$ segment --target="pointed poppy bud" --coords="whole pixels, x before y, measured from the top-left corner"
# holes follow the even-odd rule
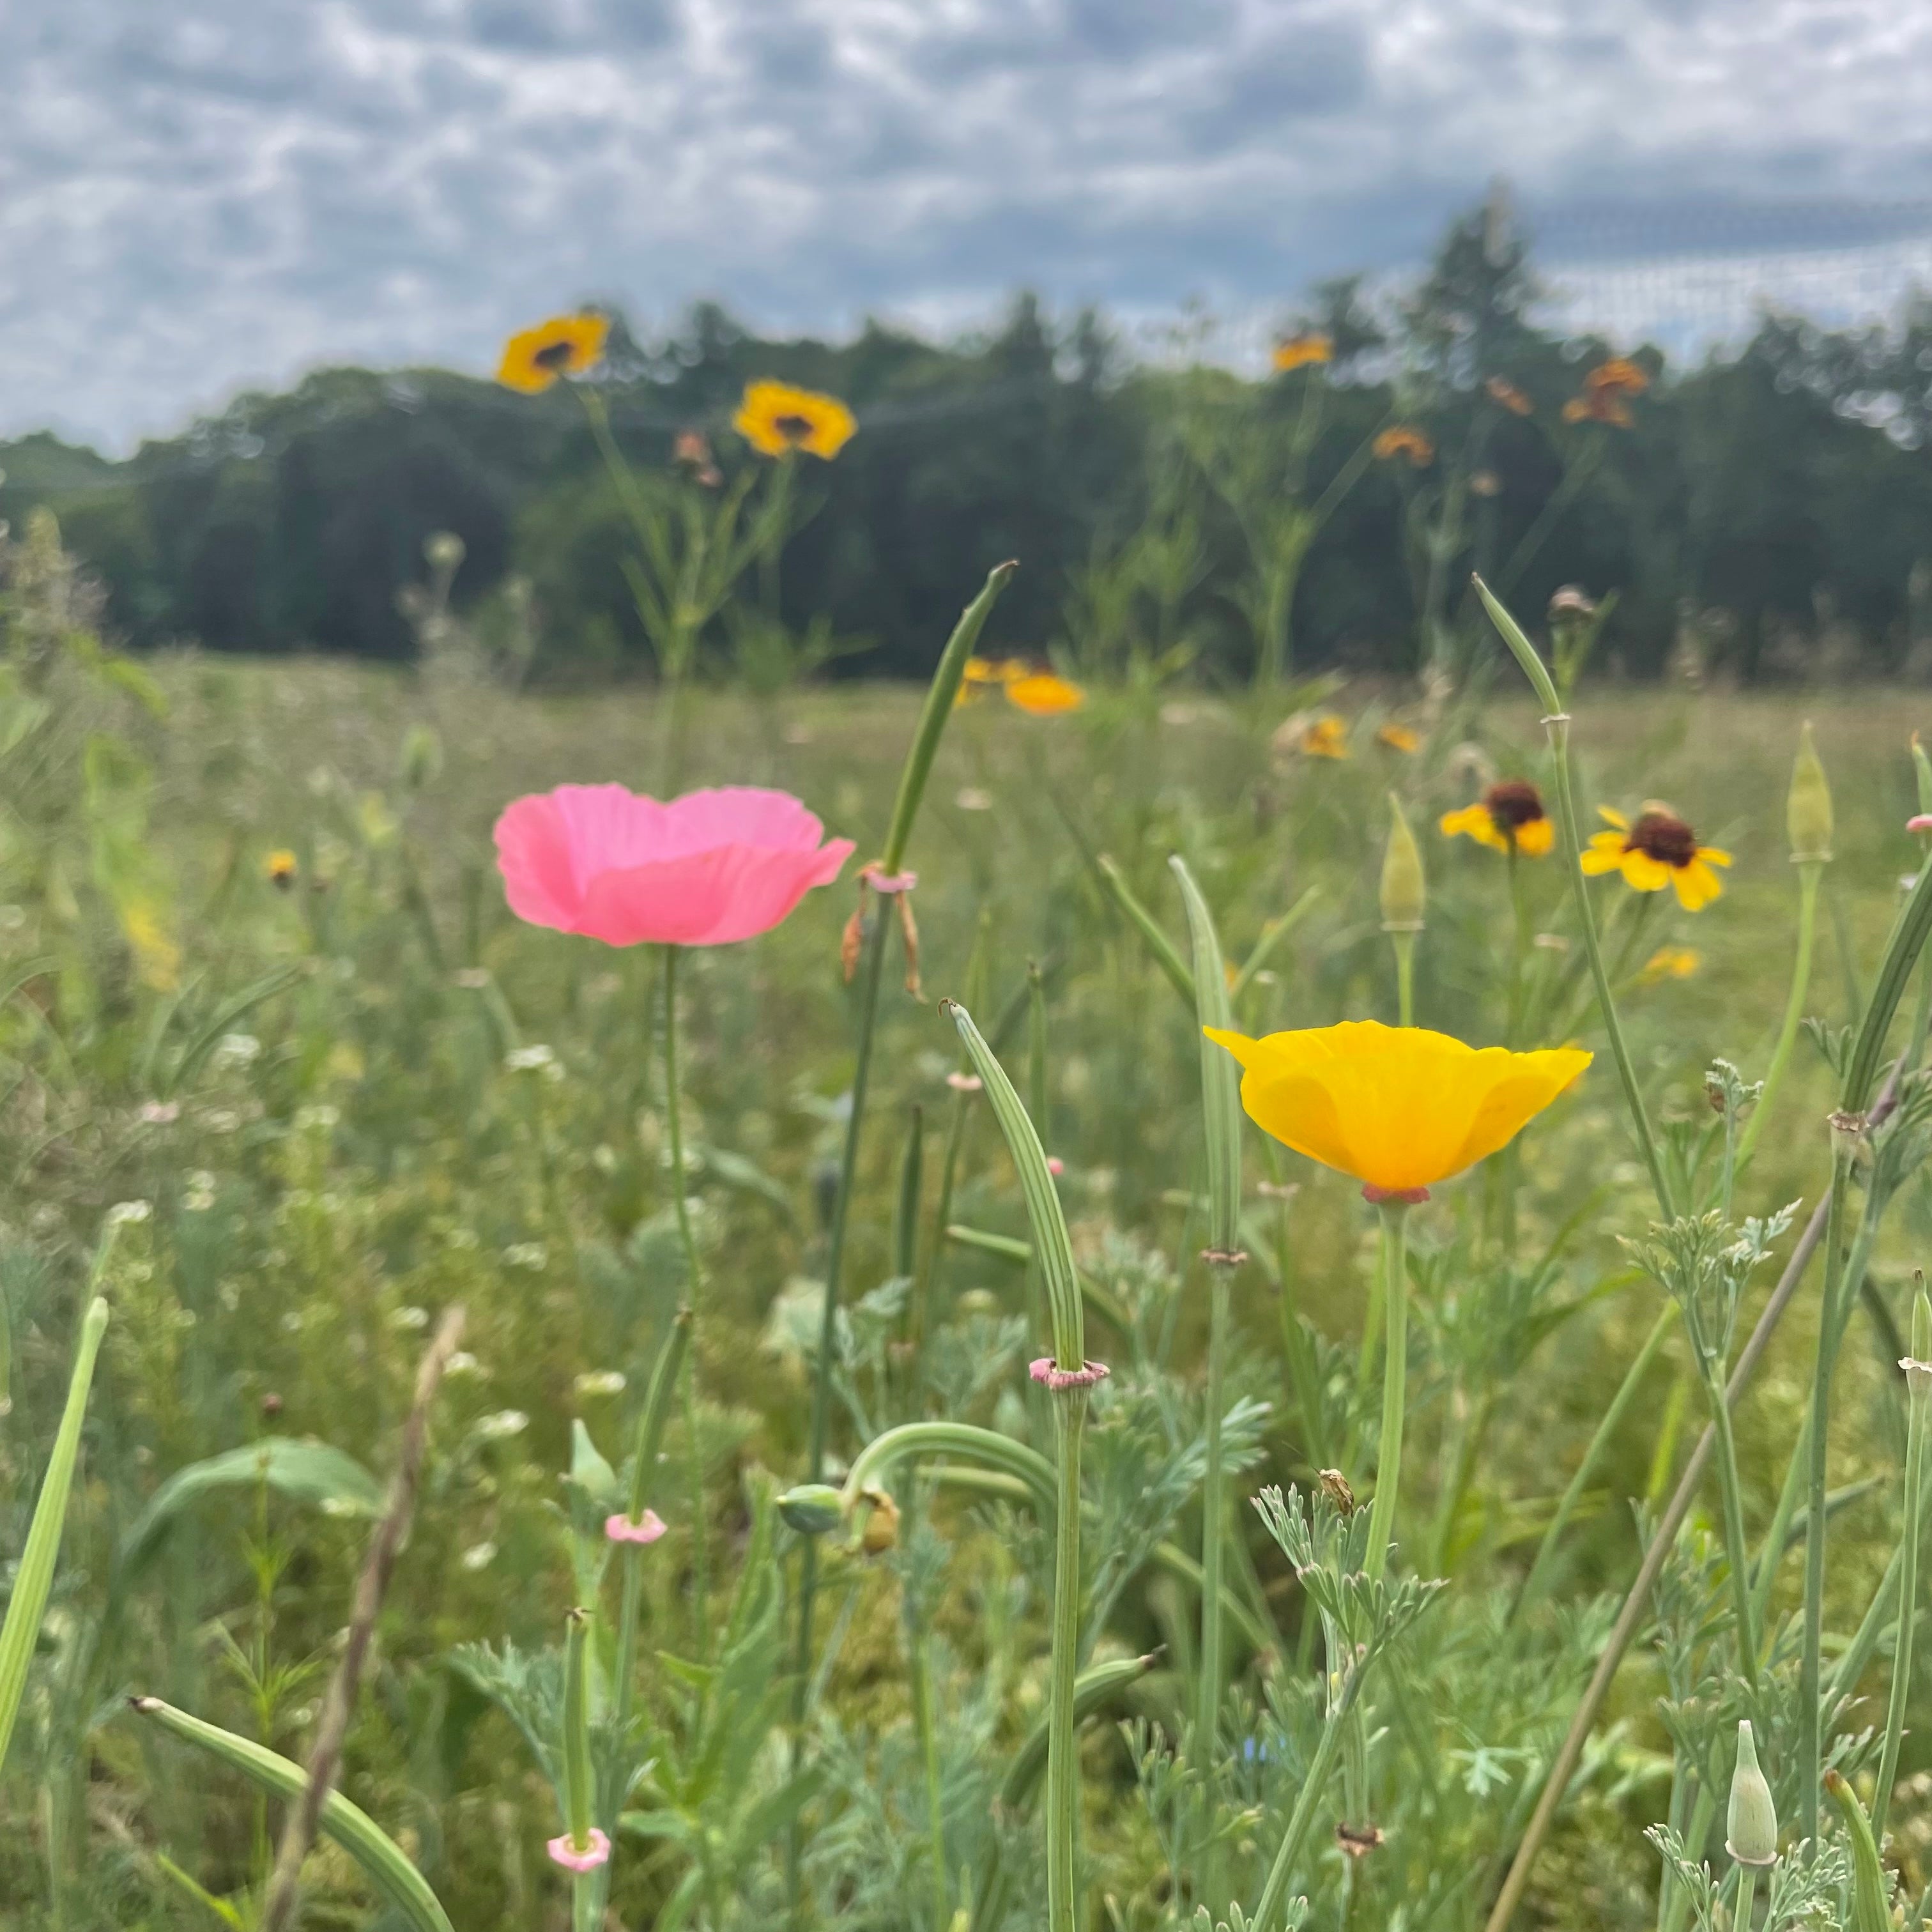
[[[1728,1802],[1726,1850],[1735,1861],[1744,1865],[1764,1866],[1775,1863],[1778,1856],[1778,1827],[1771,1788],[1758,1762],[1751,1724],[1747,1720],[1740,1720],[1736,1766]]]
[[[1826,773],[1815,748],[1810,723],[1804,722],[1787,796],[1787,826],[1793,863],[1820,863],[1831,859],[1834,824],[1832,802]]]

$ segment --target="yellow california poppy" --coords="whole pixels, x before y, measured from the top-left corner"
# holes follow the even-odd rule
[[[1376,740],[1386,747],[1403,754],[1413,754],[1419,748],[1421,741],[1420,735],[1411,728],[1391,721],[1380,726],[1376,734]]]
[[[1241,1064],[1243,1108],[1266,1132],[1294,1150],[1361,1180],[1370,1197],[1418,1197],[1433,1184],[1454,1176],[1499,1149],[1575,1082],[1592,1060],[1590,1052],[1571,1047],[1521,1053],[1494,1047],[1478,1050],[1451,1036],[1427,1030],[1361,1021],[1252,1039],[1235,1032],[1205,1029]]]
[[[1332,714],[1324,714],[1309,722],[1300,731],[1297,746],[1304,755],[1338,760],[1348,758],[1348,728],[1345,719]]]
[[[1664,807],[1648,802],[1634,824],[1609,808],[1600,808],[1600,814],[1614,830],[1594,834],[1580,860],[1582,870],[1594,875],[1620,871],[1627,885],[1636,890],[1651,892],[1671,884],[1684,910],[1694,912],[1720,896],[1724,888],[1712,867],[1730,866],[1732,856],[1721,850],[1700,846],[1691,827]]]
[[[1277,372],[1287,373],[1306,366],[1325,365],[1334,358],[1333,338],[1321,332],[1306,332],[1279,341],[1272,352],[1272,364]]]
[[[610,328],[609,319],[598,314],[584,313],[554,318],[512,336],[505,346],[496,378],[500,383],[525,393],[538,393],[550,387],[562,376],[578,374],[594,366],[602,358]]]
[[[775,457],[801,450],[826,460],[836,458],[858,427],[850,409],[836,398],[774,380],[760,380],[748,385],[732,424],[760,454]]]
[[[1396,424],[1382,431],[1376,437],[1372,446],[1373,456],[1385,460],[1398,456],[1406,457],[1414,467],[1424,467],[1432,461],[1436,452],[1433,440],[1421,430],[1412,426]]]
[[[1443,815],[1438,827],[1444,836],[1462,835],[1494,850],[1533,856],[1545,856],[1553,849],[1554,830],[1537,787],[1526,781],[1503,780],[1487,787],[1477,802]]]
[[[1084,703],[1085,694],[1079,686],[1049,671],[1037,671],[1004,682],[1005,694],[1010,702],[1028,714],[1036,716],[1057,716],[1078,709]]]
[[[1660,948],[1647,960],[1639,976],[1642,984],[1654,984],[1667,979],[1685,979],[1696,973],[1701,964],[1701,956],[1696,950],[1677,945]]]

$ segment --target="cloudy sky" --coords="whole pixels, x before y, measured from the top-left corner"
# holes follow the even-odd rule
[[[1887,0],[4,0],[5,88],[0,122],[0,434],[46,425],[122,448],[249,384],[281,382],[320,362],[434,360],[482,371],[509,328],[579,298],[619,300],[646,322],[713,294],[764,326],[838,329],[868,310],[939,326],[985,316],[1016,286],[1160,314],[1191,295],[1258,314],[1322,274],[1408,262],[1499,172],[1554,235],[1626,234],[1636,248],[1759,211],[1789,229],[1790,203],[1932,196],[1932,8]]]

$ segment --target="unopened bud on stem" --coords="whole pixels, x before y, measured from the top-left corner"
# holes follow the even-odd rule
[[[1740,1720],[1736,1758],[1728,1807],[1726,1849],[1732,1858],[1742,1865],[1767,1866],[1777,1862],[1778,1827],[1771,1788],[1758,1762],[1751,1724],[1747,1720]]]
[[[1380,905],[1384,931],[1391,933],[1414,932],[1424,928],[1426,887],[1420,854],[1398,799],[1392,790],[1388,796],[1392,822],[1380,880]]]
[[[1834,826],[1832,801],[1825,771],[1816,751],[1810,723],[1804,722],[1787,796],[1787,828],[1793,863],[1821,863],[1831,859]]]

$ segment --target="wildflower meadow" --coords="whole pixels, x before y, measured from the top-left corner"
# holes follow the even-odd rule
[[[1920,1556],[1931,1386],[1932,960],[1932,709],[1910,691],[1750,691],[1601,676],[1614,585],[1520,607],[1474,568],[1460,458],[1420,412],[1374,424],[1318,493],[1296,466],[1220,476],[1242,523],[1250,676],[1201,676],[1154,574],[1120,603],[1152,622],[1131,649],[1021,640],[1002,611],[1024,554],[962,584],[922,682],[825,678],[836,641],[784,617],[787,550],[866,418],[837,395],[766,377],[649,473],[621,446],[601,379],[610,322],[585,311],[515,334],[498,372],[507,398],[574,398],[622,515],[618,562],[653,670],[649,682],[538,694],[458,596],[464,544],[433,536],[404,607],[418,650],[406,668],[122,652],[49,512],[0,540],[0,1922],[10,1927],[1066,1932],[1910,1928],[1932,1912],[1932,1780]],[[1373,466],[1399,479],[1426,582],[1412,667],[1369,679],[1298,668],[1290,616],[1308,543]],[[1578,437],[1625,435],[1653,374],[1606,355],[1547,414]],[[1334,344],[1316,330],[1285,336],[1273,371],[1312,422]],[[1498,376],[1482,404],[1500,423],[1545,407]]]

